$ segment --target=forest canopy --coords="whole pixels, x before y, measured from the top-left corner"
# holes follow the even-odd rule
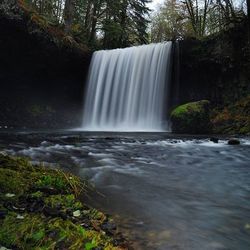
[[[149,36],[147,31],[149,22],[149,15],[150,9],[146,6],[151,0],[68,0],[24,0],[26,4],[30,6],[40,14],[44,16],[48,19],[55,25],[64,26],[65,32],[71,35],[77,40],[85,43],[94,48],[110,48],[125,47],[138,44],[144,44],[149,42]]]
[[[87,44],[90,48],[99,49],[109,49],[149,43],[150,42],[160,42],[168,40],[179,39],[192,36],[199,39],[230,28],[246,19],[249,14],[249,0],[165,0],[161,6],[156,11],[152,11],[148,6],[151,0],[48,0],[20,0],[39,14],[45,17],[51,24],[62,28],[68,35],[73,37],[76,41]]]
[[[187,37],[185,36],[190,36],[198,38],[202,38],[209,35],[223,31],[234,26],[235,24],[240,23],[246,19],[247,11],[247,2],[249,5],[249,0],[228,0],[165,0],[163,4],[156,13],[153,14],[151,28],[151,38],[153,42],[160,42],[166,40]]]

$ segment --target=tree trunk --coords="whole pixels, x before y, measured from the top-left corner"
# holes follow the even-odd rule
[[[91,18],[91,29],[90,33],[89,42],[92,43],[95,41],[96,35],[97,18],[100,6],[100,2],[99,1],[95,1],[93,8],[93,10]]]
[[[65,32],[68,34],[70,34],[72,28],[74,13],[75,6],[74,4],[74,0],[67,0],[65,1],[64,16],[65,28]]]
[[[248,24],[248,41],[250,44],[250,0],[247,0],[247,10]]]
[[[86,12],[85,15],[84,26],[86,34],[86,36],[89,40],[90,34],[90,19],[91,5],[91,1],[89,0],[87,2]]]

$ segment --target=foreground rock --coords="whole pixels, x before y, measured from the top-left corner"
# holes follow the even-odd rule
[[[172,130],[174,133],[182,133],[195,134],[210,133],[211,131],[211,124],[209,114],[209,101],[205,100],[189,103],[179,106],[175,109],[173,110],[171,114]]]
[[[87,186],[79,178],[67,173],[60,171],[50,170],[41,166],[33,166],[26,160],[22,158],[14,158],[0,154],[0,245],[12,249],[85,249],[124,250],[129,248],[124,238],[117,231],[115,226],[110,218],[98,210],[89,207],[79,200],[79,196],[87,190]]]

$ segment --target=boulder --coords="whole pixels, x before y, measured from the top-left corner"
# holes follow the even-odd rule
[[[219,143],[219,139],[215,137],[211,137],[210,140],[210,141],[215,143]]]
[[[212,129],[212,126],[210,121],[210,117],[209,110],[210,102],[206,100],[201,100],[203,101],[200,101],[189,103],[179,106],[172,111],[171,115],[172,131],[175,133],[199,134],[203,134],[210,133]]]
[[[235,138],[231,138],[230,140],[229,138],[228,145],[240,145],[240,141],[239,140]]]

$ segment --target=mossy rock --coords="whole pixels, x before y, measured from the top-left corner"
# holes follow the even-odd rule
[[[210,120],[209,109],[210,102],[206,100],[201,101],[189,103],[179,106],[173,110],[171,114],[172,130],[175,133],[179,133],[184,134],[182,133],[193,134],[201,134],[210,133],[212,128]]]

